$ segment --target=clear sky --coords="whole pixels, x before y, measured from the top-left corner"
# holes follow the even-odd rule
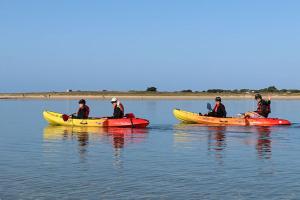
[[[115,90],[143,90],[148,86],[155,86],[160,90],[179,90],[183,89],[204,90],[211,88],[261,88],[274,85],[280,88],[300,88],[299,76],[300,72],[300,1],[294,0],[225,0],[121,0],[75,1],[52,0],[44,1],[0,0],[0,92],[67,90],[65,89],[94,90],[110,89]]]

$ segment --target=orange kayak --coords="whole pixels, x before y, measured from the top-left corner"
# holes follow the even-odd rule
[[[174,116],[179,120],[185,123],[195,123],[199,124],[216,125],[225,125],[246,126],[270,126],[287,125],[291,125],[291,122],[287,120],[283,119],[273,118],[236,118],[232,117],[224,118],[220,118],[204,116],[200,115],[197,113],[190,112],[178,109],[174,109],[173,112]]]

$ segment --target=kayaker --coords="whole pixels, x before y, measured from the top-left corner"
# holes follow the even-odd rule
[[[224,105],[221,103],[222,101],[221,97],[216,97],[215,100],[216,104],[215,102],[215,106],[213,110],[207,114],[207,116],[216,117],[222,118],[226,118],[227,113]]]
[[[111,100],[111,102],[113,106],[113,118],[123,118],[124,116],[124,107],[122,103],[115,97],[114,96]]]
[[[81,119],[88,119],[90,110],[88,106],[86,105],[86,101],[83,99],[82,99],[77,103],[79,103],[79,107],[76,118]]]
[[[268,118],[268,116],[271,112],[271,101],[269,97],[269,100],[266,100],[262,98],[262,95],[258,94],[255,95],[255,99],[257,102],[257,110],[255,111],[253,111],[260,115],[266,118]]]

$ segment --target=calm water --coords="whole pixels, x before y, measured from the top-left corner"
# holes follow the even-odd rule
[[[206,101],[124,101],[127,111],[133,112],[138,116],[151,120],[151,126],[147,129],[125,129],[113,128],[109,129],[93,128],[49,127],[40,115],[44,109],[72,113],[77,105],[75,101],[0,101],[1,120],[0,155],[0,199],[156,199],[300,199],[300,123],[300,101],[273,101],[272,116],[278,116],[291,120],[294,124],[289,127],[210,127],[191,125],[179,125],[172,115],[172,108],[176,107],[198,112],[205,112]],[[229,115],[254,109],[254,101],[225,101]],[[88,101],[92,111],[92,115],[105,116],[111,114],[111,105],[105,101]]]

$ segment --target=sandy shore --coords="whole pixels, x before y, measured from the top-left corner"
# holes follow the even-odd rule
[[[224,99],[233,99],[238,100],[249,99],[253,99],[254,95],[252,94],[229,94],[223,93],[225,94],[215,93],[145,93],[141,94],[137,93],[86,93],[61,92],[63,93],[4,93],[0,94],[0,100],[10,99],[15,100],[22,99],[26,99],[49,100],[58,100],[79,99],[83,98],[88,99],[93,99],[106,100],[111,98],[115,96],[122,99],[143,100],[194,100],[209,99],[213,99],[217,96],[221,96]],[[300,100],[300,94],[261,94],[266,97],[270,95],[272,99],[293,100]]]

